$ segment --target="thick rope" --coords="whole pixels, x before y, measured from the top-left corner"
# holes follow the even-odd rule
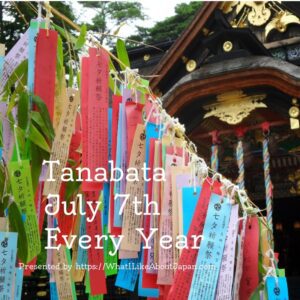
[[[273,188],[270,176],[270,156],[268,146],[268,139],[266,136],[263,141],[263,153],[264,171],[265,187],[266,199],[267,219],[267,223],[270,230],[273,231],[273,226],[272,215],[273,211],[272,204],[273,192]]]
[[[218,157],[218,146],[219,145],[216,144],[212,145],[211,150],[211,169],[216,172],[218,171],[219,164]]]
[[[236,157],[238,168],[239,174],[237,180],[237,184],[238,184],[240,189],[244,189],[245,188],[245,184],[244,180],[245,176],[244,159],[243,146],[242,140],[240,139],[237,144],[236,151]]]

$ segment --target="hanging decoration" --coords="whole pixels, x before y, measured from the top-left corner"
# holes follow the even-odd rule
[[[244,130],[241,128],[237,130],[238,144],[237,142],[236,153],[236,157],[238,168],[238,173],[239,173],[238,177],[236,181],[240,188],[243,189],[245,188],[245,176],[244,157],[243,144],[242,139],[244,135]]]
[[[103,47],[92,33],[87,33],[85,24],[80,28],[47,3],[43,3],[48,18],[42,21],[40,8],[38,19],[31,23],[30,31],[24,34],[16,45],[4,58],[1,81],[2,94],[1,119],[3,123],[0,148],[4,150],[0,165],[0,194],[1,198],[0,239],[1,274],[6,274],[0,282],[0,299],[21,299],[22,279],[36,269],[42,268],[48,271],[50,299],[77,299],[75,283],[82,282],[89,299],[100,299],[113,291],[107,287],[107,277],[116,275],[115,286],[132,292],[136,289],[140,297],[167,299],[226,299],[258,299],[258,295],[263,295],[264,299],[288,299],[286,279],[274,260],[272,240],[272,190],[267,136],[264,141],[263,152],[267,202],[267,224],[259,209],[252,204],[244,189],[244,171],[242,135],[237,147],[237,158],[239,169],[238,186],[218,173],[218,149],[217,132],[213,133],[211,169],[198,155],[196,147],[185,134],[185,127],[164,110],[160,99],[151,91],[148,81],[131,68],[124,42],[118,39],[115,55]],[[68,44],[68,49],[80,49],[82,57],[73,56],[73,64],[64,66],[64,42]],[[76,36],[51,21],[52,13],[80,33]],[[11,53],[20,53],[18,60]],[[263,241],[264,250],[258,253]],[[43,256],[47,257],[46,261],[40,262]],[[37,35],[37,44],[32,43]],[[27,81],[30,76],[30,83],[27,89]],[[11,69],[4,66],[11,63]],[[263,131],[269,131],[265,125]]]
[[[219,162],[218,159],[218,135],[217,131],[215,131],[211,133],[212,137],[211,156],[211,169],[214,171],[218,171]]]
[[[266,201],[267,219],[267,223],[269,228],[272,233],[273,229],[273,206],[272,202],[273,196],[273,187],[270,175],[270,164],[269,143],[269,124],[265,122],[262,126],[263,134],[264,134],[263,145],[263,165],[264,171],[265,189]],[[271,234],[268,238],[273,239],[272,235]],[[273,240],[270,241],[272,245],[273,247]]]

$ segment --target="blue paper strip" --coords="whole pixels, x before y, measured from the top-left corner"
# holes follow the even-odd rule
[[[121,168],[122,160],[122,131],[123,119],[122,121],[123,115],[123,106],[121,103],[119,106],[118,132],[117,137],[116,164],[116,168]],[[121,206],[123,199],[119,197],[118,197],[113,201],[115,201],[114,214],[114,226],[117,227],[121,227],[122,225],[122,215],[119,214]],[[121,182],[119,181],[115,183],[114,188],[114,194],[120,194],[121,192]]]
[[[288,289],[287,284],[286,277],[277,277],[278,283],[277,285],[276,282],[275,277],[267,277],[266,282],[267,292],[268,296],[268,300],[288,300],[289,298],[288,293]]]
[[[10,299],[12,294],[12,284],[14,281],[15,267],[17,247],[17,239],[18,235],[14,232],[0,232],[0,293],[1,299]]]
[[[201,187],[196,187],[196,189],[193,188],[195,187],[183,187],[182,190],[182,211],[183,217],[182,215],[183,221],[183,235],[187,236],[188,234],[189,229],[195,210],[200,194],[201,190]]]
[[[140,254],[139,257],[134,259],[121,259],[121,261],[118,272],[116,280],[115,285],[121,288],[123,288],[129,291],[134,291],[138,276],[139,272],[140,261]]]
[[[0,73],[2,77],[3,66],[4,64],[4,56],[0,56]]]
[[[112,108],[109,108],[108,111],[108,160],[111,160],[112,158],[112,154],[111,156],[112,152]]]
[[[16,268],[15,271],[15,278],[14,295],[14,300],[21,300],[22,293],[23,275],[23,269],[21,268]]]
[[[103,203],[102,218],[103,228],[105,224],[107,227],[109,220],[109,203],[110,191],[110,187],[109,183],[104,183],[103,192]]]
[[[54,282],[50,282],[50,299],[53,300],[59,300],[57,290],[56,283]]]
[[[216,194],[212,194],[209,205],[203,232],[203,236],[197,258],[196,264],[188,300],[200,299],[203,300],[209,300],[214,299],[222,258],[230,216],[231,206],[225,198],[222,202],[222,197]]]
[[[140,273],[138,285],[138,296],[143,297],[158,298],[159,296],[159,291],[158,289],[150,288],[144,288],[142,287],[143,275],[143,271],[141,268]],[[142,250],[141,260],[142,262],[144,261],[143,256],[144,258],[144,250]]]
[[[77,259],[76,263],[77,267],[81,268],[81,269],[85,268],[88,263],[88,256],[87,249],[84,249],[79,246],[78,245]],[[82,215],[81,217],[80,224],[79,237],[83,235],[86,235],[86,219],[85,215]],[[83,205],[83,209],[85,206],[86,205]]]
[[[146,126],[145,133],[146,131],[146,143],[145,158],[145,162],[147,167],[148,167],[149,161],[150,141],[150,139],[156,139],[158,138],[162,127],[161,124],[156,125],[156,124],[148,122]],[[147,185],[145,182],[145,193],[147,193]],[[146,174],[148,174],[148,169],[147,172]]]

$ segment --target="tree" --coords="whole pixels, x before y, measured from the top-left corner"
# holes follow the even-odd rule
[[[156,23],[152,28],[137,27],[138,31],[137,35],[131,36],[130,39],[144,42],[149,44],[157,42],[176,39],[182,32],[190,23],[199,9],[202,5],[202,2],[198,1],[193,1],[189,3],[185,3],[177,4],[175,8],[175,16],[168,17],[164,20]]]
[[[131,23],[137,20],[144,20],[145,16],[142,11],[142,5],[138,2],[102,1],[91,2],[87,1],[82,1],[84,2],[80,2],[84,7],[96,9],[97,14],[92,20],[92,24],[88,26],[88,29],[92,30],[100,34],[99,39],[102,45],[105,40],[109,44],[111,44],[113,37],[113,35],[117,35],[119,29],[122,25]]]
[[[0,1],[0,43],[5,44],[8,52],[13,45],[14,45],[19,38],[21,33],[25,32],[31,19],[36,18],[37,16],[37,6],[36,2]],[[69,18],[73,20],[75,19],[75,17],[71,6],[62,1],[56,2],[52,1],[51,5]],[[65,25],[68,29],[68,24],[62,24],[61,20],[53,16],[52,20],[57,24],[61,26]]]

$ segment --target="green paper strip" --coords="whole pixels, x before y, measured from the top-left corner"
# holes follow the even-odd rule
[[[23,220],[25,229],[28,246],[28,252],[27,259],[25,263],[32,260],[36,256],[40,253],[41,249],[41,245],[36,211],[34,201],[34,196],[32,188],[32,181],[31,174],[30,165],[28,160],[23,160],[19,162],[17,161],[11,161],[8,167],[12,191],[15,201],[20,209],[22,213]]]
[[[113,256],[109,255],[110,250],[112,253],[114,250],[114,246],[111,239],[109,238],[108,229],[106,225],[104,225],[103,231],[106,236],[108,237],[104,242],[104,254],[105,268],[105,272],[106,276],[116,275],[118,271],[117,269],[117,265],[118,259],[117,253]]]
[[[77,297],[75,284],[73,280],[71,278],[71,284],[72,294],[72,298],[75,300],[77,300]],[[67,261],[69,265],[72,265],[72,261],[70,251],[71,250],[66,247],[66,253]]]

